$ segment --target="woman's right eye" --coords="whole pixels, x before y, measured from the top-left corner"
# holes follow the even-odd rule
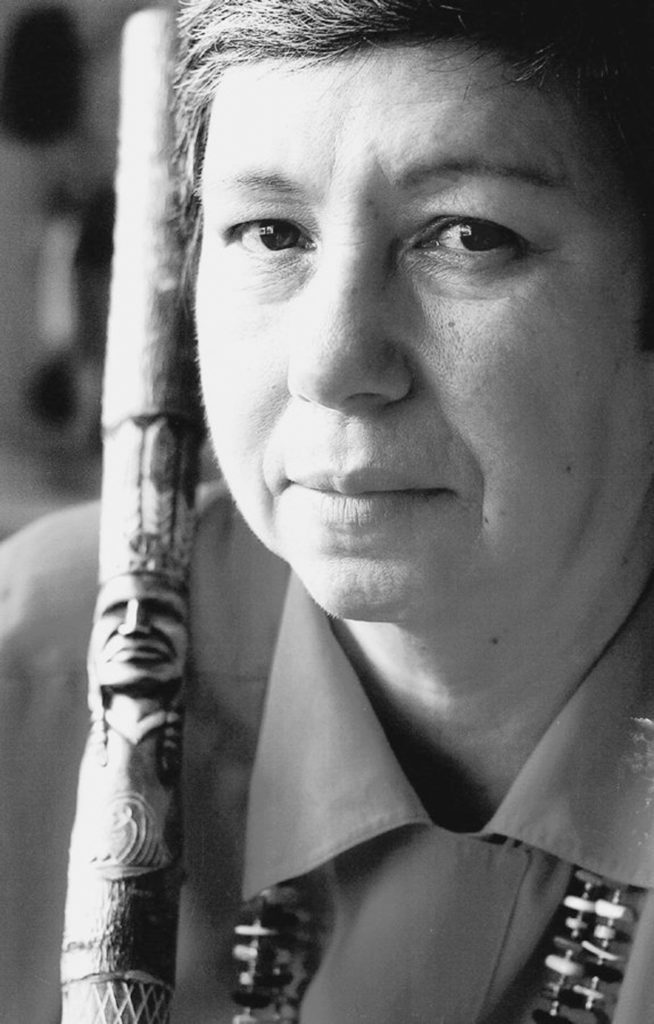
[[[296,249],[306,250],[311,247],[309,240],[297,225],[289,221],[272,219],[248,222],[237,226],[232,233],[232,237],[236,237],[246,249],[255,252],[260,252],[262,247],[270,252],[279,252]]]

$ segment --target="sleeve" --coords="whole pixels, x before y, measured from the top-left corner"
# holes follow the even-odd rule
[[[0,1024],[55,1024],[59,1019],[59,959],[69,836],[74,812],[77,770],[87,731],[85,659],[96,591],[97,507],[87,506],[50,516],[0,544],[0,898],[2,921],[0,944]]]

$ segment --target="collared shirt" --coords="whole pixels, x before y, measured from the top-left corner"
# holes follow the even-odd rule
[[[247,894],[284,879],[306,875],[325,885],[333,918],[324,957],[304,1000],[303,1024],[527,1024],[542,980],[552,923],[575,863],[628,884],[653,888],[654,743],[650,599],[643,601],[537,747],[491,821],[478,835],[455,835],[433,824],[403,774],[363,692],[324,617],[294,580],[290,585],[272,668],[273,652],[287,585],[287,570],[255,542],[222,497],[207,509],[198,532],[192,577],[193,670],[187,730],[187,853],[189,877],[182,913],[178,992],[172,1024],[226,1024],[229,1020],[231,926],[238,907],[243,859]],[[67,843],[74,807],[74,782],[86,728],[84,660],[95,588],[96,515],[84,509],[37,526],[9,543],[0,559],[0,750],[1,764],[0,871],[4,927],[0,948],[0,1024],[56,1024],[57,974]],[[654,899],[646,895],[613,1024],[647,1024],[654,1019]],[[247,849],[242,834],[247,792],[267,677],[271,673],[251,788]]]
[[[475,835],[453,834],[433,824],[406,779],[348,661],[334,639],[327,620],[295,580],[291,581],[272,672],[251,790],[245,886],[248,894],[327,864],[336,922],[323,964],[307,994],[303,1019],[309,1024],[393,1024],[397,1021],[518,1024],[529,1021],[545,976],[543,961],[550,948],[552,919],[568,887],[573,864],[622,883],[651,889],[654,885],[654,706],[651,622],[652,597],[643,600],[540,741],[491,820]],[[654,902],[646,899],[614,1020],[616,1024],[644,1024],[654,1019],[654,978],[638,966],[653,956]]]

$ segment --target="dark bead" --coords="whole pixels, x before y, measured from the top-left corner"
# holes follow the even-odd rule
[[[547,1011],[538,1009],[532,1014],[532,1020],[537,1024],[574,1024],[569,1018],[561,1016],[557,1011],[554,1015]]]
[[[572,1009],[583,1009],[587,1007],[588,997],[581,992],[576,992],[570,989],[565,989],[559,994],[559,999],[562,1004]],[[603,996],[602,999],[598,998],[598,1002],[603,1000]]]
[[[298,916],[278,906],[269,906],[264,909],[262,916],[262,922],[266,927],[277,929],[281,931],[293,930],[299,926],[299,921]]]
[[[256,969],[254,978],[256,986],[262,989],[278,989],[290,983],[293,979],[292,973],[288,971],[272,971],[269,973],[263,973]]]
[[[580,943],[565,936],[556,936],[554,939],[554,946],[558,951],[565,952],[571,952],[578,959],[582,947]]]
[[[595,874],[584,869],[578,869],[575,873],[575,878],[586,885],[595,888],[602,888],[606,890],[610,888],[602,877]]]
[[[232,992],[232,1000],[240,1006],[244,1006],[250,1009],[262,1009],[268,1006],[272,1001],[272,997],[271,993],[257,989],[239,989]]]
[[[607,984],[611,984],[622,980],[623,974],[621,970],[608,963],[602,963],[590,962],[586,964],[586,976],[592,978],[597,978]]]

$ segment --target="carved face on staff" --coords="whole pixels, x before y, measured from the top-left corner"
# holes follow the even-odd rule
[[[181,679],[185,663],[187,647],[184,605],[182,597],[161,584],[156,576],[141,575],[116,577],[101,591],[91,643],[94,660],[90,668],[98,686],[123,689],[138,687],[154,689],[161,684],[171,683]]]

